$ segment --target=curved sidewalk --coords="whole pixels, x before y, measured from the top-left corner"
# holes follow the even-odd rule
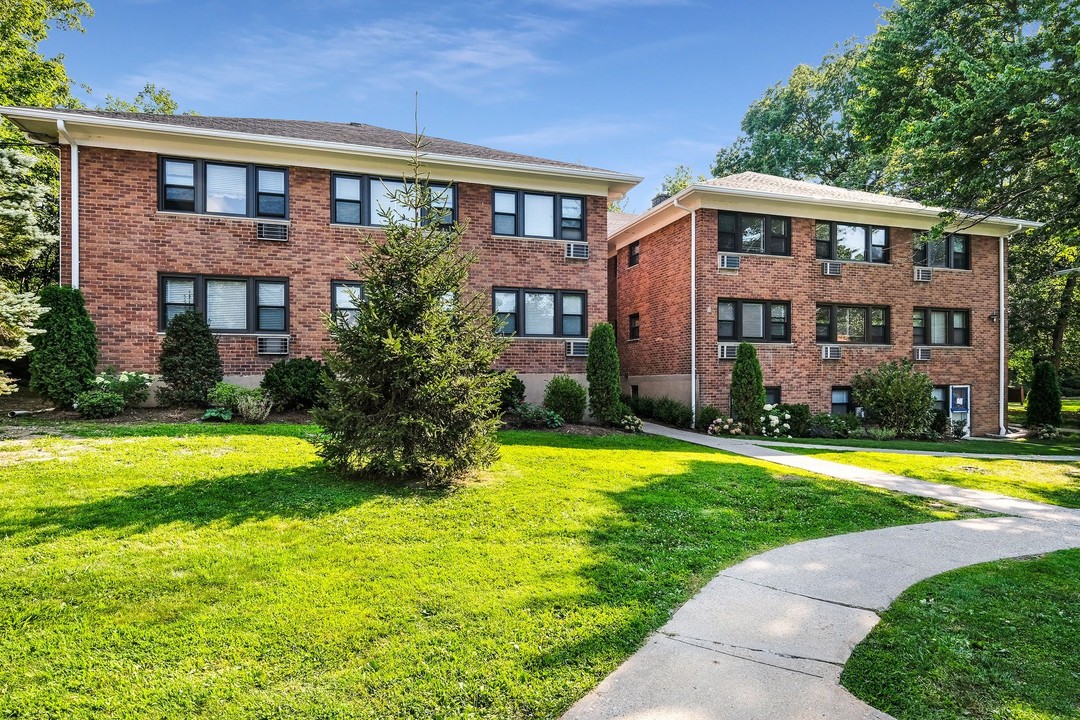
[[[1080,512],[878,473],[859,478],[849,476],[857,468],[790,454],[741,442],[649,426],[648,431],[845,479],[979,507],[1014,516],[932,523],[843,535],[781,547],[752,558],[721,572],[687,603],[627,661],[566,713],[564,720],[624,719],[629,720],[819,720],[860,720],[890,717],[853,698],[837,681],[851,650],[877,624],[878,616],[907,587],[933,575],[972,564],[1080,546]]]

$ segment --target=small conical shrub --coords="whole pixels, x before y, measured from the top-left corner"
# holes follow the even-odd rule
[[[596,421],[606,424],[616,424],[621,420],[624,410],[621,400],[621,391],[620,368],[614,329],[610,323],[599,323],[594,327],[590,336],[586,369],[586,377],[588,384],[588,405],[590,413]]]
[[[765,391],[762,370],[753,345],[744,341],[739,345],[732,373],[730,392],[732,417],[756,430],[760,428],[760,418],[765,402]]]
[[[80,290],[65,286],[53,285],[42,289],[39,303],[48,310],[38,318],[35,327],[43,332],[33,339],[34,350],[30,355],[30,388],[46,396],[59,405],[70,408],[78,395],[93,386],[98,358],[98,345],[95,326],[86,309],[84,298]]]
[[[1037,364],[1034,369],[1034,375],[1027,403],[1026,425],[1030,427],[1045,425],[1058,427],[1062,424],[1061,407],[1061,393],[1056,370],[1051,362],[1044,361]]]
[[[208,394],[223,377],[222,364],[216,340],[202,314],[191,311],[176,316],[170,321],[163,340],[159,366],[163,386],[157,393],[158,401],[166,405],[178,405],[186,407],[206,407]]]

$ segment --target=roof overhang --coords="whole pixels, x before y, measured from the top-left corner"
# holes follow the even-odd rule
[[[412,151],[387,148],[189,127],[130,119],[93,116],[70,111],[0,106],[0,114],[12,121],[33,141],[45,143],[65,143],[57,134],[57,120],[63,120],[68,131],[79,145],[170,154],[197,155],[202,158],[324,168],[332,170],[398,176],[404,172],[413,155]],[[607,196],[612,201],[622,197],[644,179],[638,176],[602,170],[465,157],[435,153],[422,153],[422,168],[433,180],[511,185],[522,188]]]
[[[951,214],[948,210],[915,204],[891,205],[858,200],[847,200],[755,190],[739,189],[697,184],[688,187],[649,210],[633,221],[609,236],[609,257],[625,246],[685,216],[690,211],[701,209],[737,211],[869,224],[924,230],[929,230]],[[961,213],[957,221],[949,224],[947,230],[997,237],[1002,237],[1027,229],[1041,227],[1043,223],[995,216],[972,215]]]

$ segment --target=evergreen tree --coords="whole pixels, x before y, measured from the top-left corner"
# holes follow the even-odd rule
[[[746,424],[753,430],[759,429],[761,413],[765,404],[765,391],[762,370],[753,345],[744,341],[739,345],[732,373],[730,391],[732,416],[736,420]]]
[[[29,338],[43,331],[34,327],[34,322],[46,311],[38,304],[36,295],[29,293],[16,293],[0,283],[0,360],[10,361],[20,358],[27,354],[32,348]],[[5,373],[0,372],[0,395],[14,392],[16,386]]]
[[[1026,425],[1030,427],[1045,425],[1059,427],[1062,423],[1061,406],[1061,393],[1056,371],[1052,363],[1048,361],[1042,361],[1035,366],[1033,381],[1027,401]]]
[[[64,407],[70,407],[78,394],[90,388],[94,380],[98,358],[98,345],[95,326],[86,309],[84,299],[80,290],[64,286],[48,286],[41,291],[40,302],[47,310],[38,320],[36,326],[42,333],[33,343],[35,349],[30,355],[30,387]]]
[[[593,329],[590,335],[586,368],[586,377],[588,385],[588,401],[590,413],[596,421],[606,424],[617,424],[628,411],[621,402],[621,384],[619,360],[614,329],[610,323],[599,323]]]
[[[159,369],[164,386],[157,392],[157,398],[162,404],[189,407],[205,407],[208,403],[208,396],[214,385],[223,379],[223,369],[217,343],[204,317],[197,312],[189,311],[173,317],[167,327],[159,360]]]
[[[491,369],[509,341],[496,335],[496,322],[484,297],[466,292],[467,273],[476,255],[460,251],[465,226],[448,223],[449,215],[421,171],[422,135],[415,136],[411,177],[405,178],[405,189],[393,194],[397,208],[379,212],[385,223],[384,240],[368,236],[365,256],[351,268],[365,283],[354,317],[328,317],[327,324],[334,348],[325,354],[330,373],[326,395],[328,406],[312,412],[323,431],[318,441],[320,454],[334,469],[398,481],[447,482],[496,460],[501,391],[510,377]]]

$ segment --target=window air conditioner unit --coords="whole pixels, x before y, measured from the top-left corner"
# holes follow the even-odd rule
[[[738,343],[718,343],[718,358],[721,360],[736,360],[738,348]]]
[[[841,360],[842,348],[838,345],[826,345],[821,347],[821,356],[823,360]]]
[[[929,267],[915,267],[914,272],[914,282],[931,282],[933,275],[933,269]]]
[[[260,355],[289,355],[290,338],[286,336],[261,336],[257,338],[257,353]]]
[[[914,350],[914,361],[925,362],[931,360],[931,349],[926,347],[916,347]]]
[[[589,258],[589,244],[582,242],[569,242],[565,244],[565,258],[569,259],[586,260]]]
[[[842,263],[838,261],[826,261],[822,263],[822,274],[826,276],[834,276],[838,277],[841,275]]]
[[[289,228],[288,224],[261,222],[257,223],[257,239],[262,240],[287,241]]]
[[[741,258],[739,255],[725,254],[718,254],[718,266],[720,270],[727,270],[738,271],[741,266]]]
[[[588,341],[565,341],[565,355],[568,357],[586,357],[588,353]]]

